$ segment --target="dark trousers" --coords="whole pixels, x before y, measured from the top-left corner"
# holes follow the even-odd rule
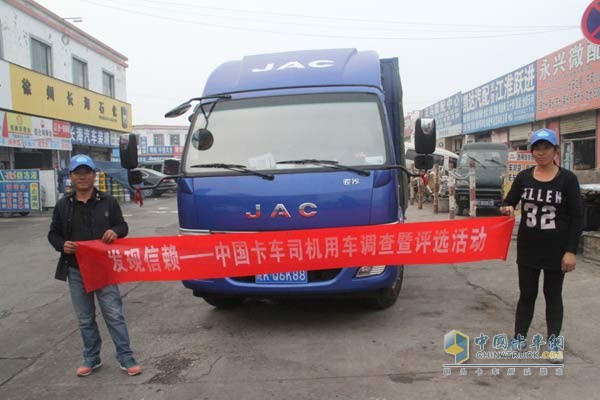
[[[534,314],[535,304],[538,292],[540,274],[542,269],[518,265],[520,295],[516,311],[515,328],[515,338],[519,334],[526,338]],[[544,269],[544,275],[543,290],[546,303],[546,320],[548,337],[552,335],[559,336],[561,331],[563,315],[562,289],[564,278],[564,273],[559,270],[552,270]]]

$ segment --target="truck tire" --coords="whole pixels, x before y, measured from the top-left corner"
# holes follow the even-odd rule
[[[398,273],[394,282],[394,283],[391,287],[380,289],[374,293],[372,297],[368,298],[366,303],[368,307],[374,309],[378,310],[382,310],[391,307],[396,301],[400,293],[403,281],[403,277],[404,267],[398,267]]]
[[[217,308],[226,309],[232,308],[241,305],[245,299],[242,297],[236,297],[220,295],[206,295],[206,294],[202,296],[205,301],[210,305]]]

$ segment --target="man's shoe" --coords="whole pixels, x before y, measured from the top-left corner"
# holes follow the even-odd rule
[[[129,376],[133,376],[141,374],[142,370],[140,365],[136,362],[134,358],[132,358],[124,362],[120,363],[120,368],[124,371],[126,371]]]
[[[77,376],[82,377],[84,377],[90,375],[93,371],[102,366],[102,363],[100,359],[94,359],[96,360],[87,361],[89,360],[84,360],[83,364],[78,368],[76,372]]]

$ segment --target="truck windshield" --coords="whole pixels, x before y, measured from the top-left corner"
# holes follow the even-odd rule
[[[459,168],[468,168],[471,160],[475,160],[475,167],[481,166],[488,167],[506,167],[507,159],[507,155],[505,151],[497,150],[473,150],[467,151],[461,153],[459,161]]]
[[[322,169],[323,165],[301,164],[276,164],[280,161],[304,159],[316,159],[337,161],[341,165],[356,166],[383,165],[387,159],[382,112],[376,95],[361,93],[330,93],[244,99],[218,102],[209,118],[209,128],[214,137],[214,144],[207,150],[198,150],[192,144],[191,136],[187,142],[184,171],[188,173],[216,173],[214,168],[193,167],[198,165],[216,163],[237,164],[256,170]],[[205,126],[206,121],[201,114],[195,122],[191,133]]]

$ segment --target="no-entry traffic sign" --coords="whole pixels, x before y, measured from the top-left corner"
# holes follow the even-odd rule
[[[588,6],[583,15],[581,23],[581,28],[584,35],[589,41],[596,44],[600,44],[600,1],[595,0]]]

